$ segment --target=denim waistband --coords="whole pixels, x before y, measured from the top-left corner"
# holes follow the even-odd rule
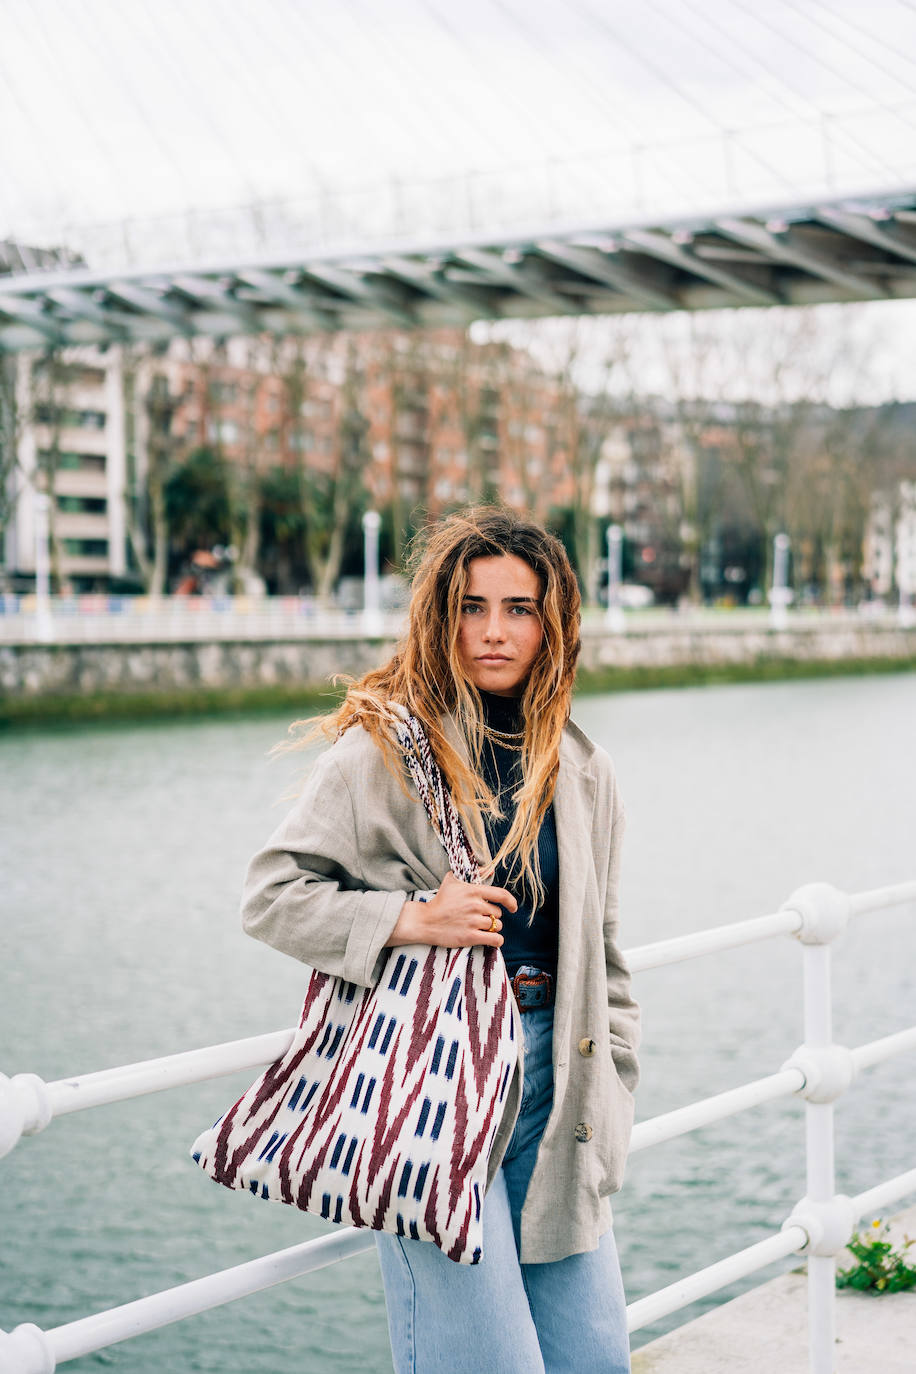
[[[555,980],[552,975],[531,966],[523,965],[509,979],[520,1011],[524,1012],[552,1006],[555,999]]]

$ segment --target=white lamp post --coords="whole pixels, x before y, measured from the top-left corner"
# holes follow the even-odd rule
[[[363,621],[364,633],[371,635],[381,634],[382,628],[381,593],[379,571],[379,537],[381,518],[377,511],[371,510],[365,512],[362,518],[364,537],[364,600]]]
[[[610,524],[606,533],[608,554],[607,559],[608,568],[607,603],[605,622],[607,629],[614,633],[622,633],[625,628],[624,614],[620,601],[620,586],[622,578],[622,552],[623,530],[618,524]]]
[[[785,629],[788,624],[788,604],[791,594],[788,584],[788,561],[790,545],[790,537],[783,532],[774,537],[774,556],[773,579],[770,594],[770,614],[771,624],[774,629]]]

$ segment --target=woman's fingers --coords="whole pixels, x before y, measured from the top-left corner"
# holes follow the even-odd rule
[[[436,896],[424,907],[423,916],[426,941],[433,944],[452,946],[482,944],[497,947],[503,944],[502,919],[506,910],[513,911],[517,909],[517,901],[506,889],[486,885],[466,883],[449,871],[442,880]]]
[[[473,890],[487,901],[507,909],[510,913],[517,911],[518,902],[510,892],[504,888],[482,885],[473,885]]]
[[[472,884],[464,882],[455,875],[452,871],[448,871],[440,883],[440,891],[457,887],[463,889],[469,894],[482,898],[488,902],[497,904],[501,908],[505,908],[510,912],[516,912],[518,904],[516,898],[506,889],[499,887],[482,884]]]

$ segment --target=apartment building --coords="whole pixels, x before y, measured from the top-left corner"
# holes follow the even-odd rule
[[[126,575],[137,587],[136,559],[126,536],[129,515],[136,535],[145,526],[147,480],[155,452],[171,471],[197,448],[218,452],[232,475],[234,500],[243,502],[268,473],[309,469],[314,491],[329,491],[348,470],[371,504],[388,513],[389,555],[400,564],[411,529],[473,499],[499,498],[543,521],[572,506],[622,523],[629,543],[640,551],[635,576],[663,593],[671,579],[670,550],[677,533],[678,456],[657,422],[627,418],[610,424],[601,404],[590,403],[536,364],[529,354],[499,342],[475,342],[461,329],[280,339],[176,340],[164,353],[124,357],[118,348],[70,350],[52,359],[19,360],[20,468],[17,509],[6,543],[6,566],[19,586],[27,588],[35,569],[34,495],[46,483],[53,492],[51,527],[52,556],[62,588],[83,591],[116,587]],[[272,588],[290,590],[302,585],[304,566],[279,572],[280,561],[262,569]],[[154,388],[164,405],[152,407]],[[583,477],[576,464],[594,468]]]
[[[172,426],[178,445],[217,447],[227,462],[263,470],[306,462],[314,471],[335,471],[346,445],[361,445],[364,486],[374,502],[406,517],[416,507],[433,516],[482,494],[501,494],[509,503],[544,513],[560,494],[565,461],[547,450],[554,446],[556,387],[525,354],[502,345],[472,343],[461,329],[416,333],[399,332],[311,337],[268,345],[254,341],[232,341],[222,350],[179,343],[155,366],[167,373],[171,390],[181,397]]]
[[[126,457],[123,372],[121,351],[113,346],[103,352],[85,345],[50,355],[21,354],[17,360],[15,384],[17,465],[11,473],[12,518],[5,532],[3,562],[8,583],[25,591],[34,584],[37,540],[44,526],[36,508],[36,497],[45,492],[49,498],[47,522],[50,563],[61,593],[106,589],[126,576],[128,568],[127,529],[125,515]]]
[[[916,480],[898,482],[893,490],[876,492],[872,497],[864,544],[863,574],[873,597],[884,600],[896,592],[905,600],[916,598]]]

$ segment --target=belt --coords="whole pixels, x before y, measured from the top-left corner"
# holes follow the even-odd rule
[[[554,978],[545,972],[524,966],[509,980],[520,1011],[524,1012],[553,1005],[555,998]]]

